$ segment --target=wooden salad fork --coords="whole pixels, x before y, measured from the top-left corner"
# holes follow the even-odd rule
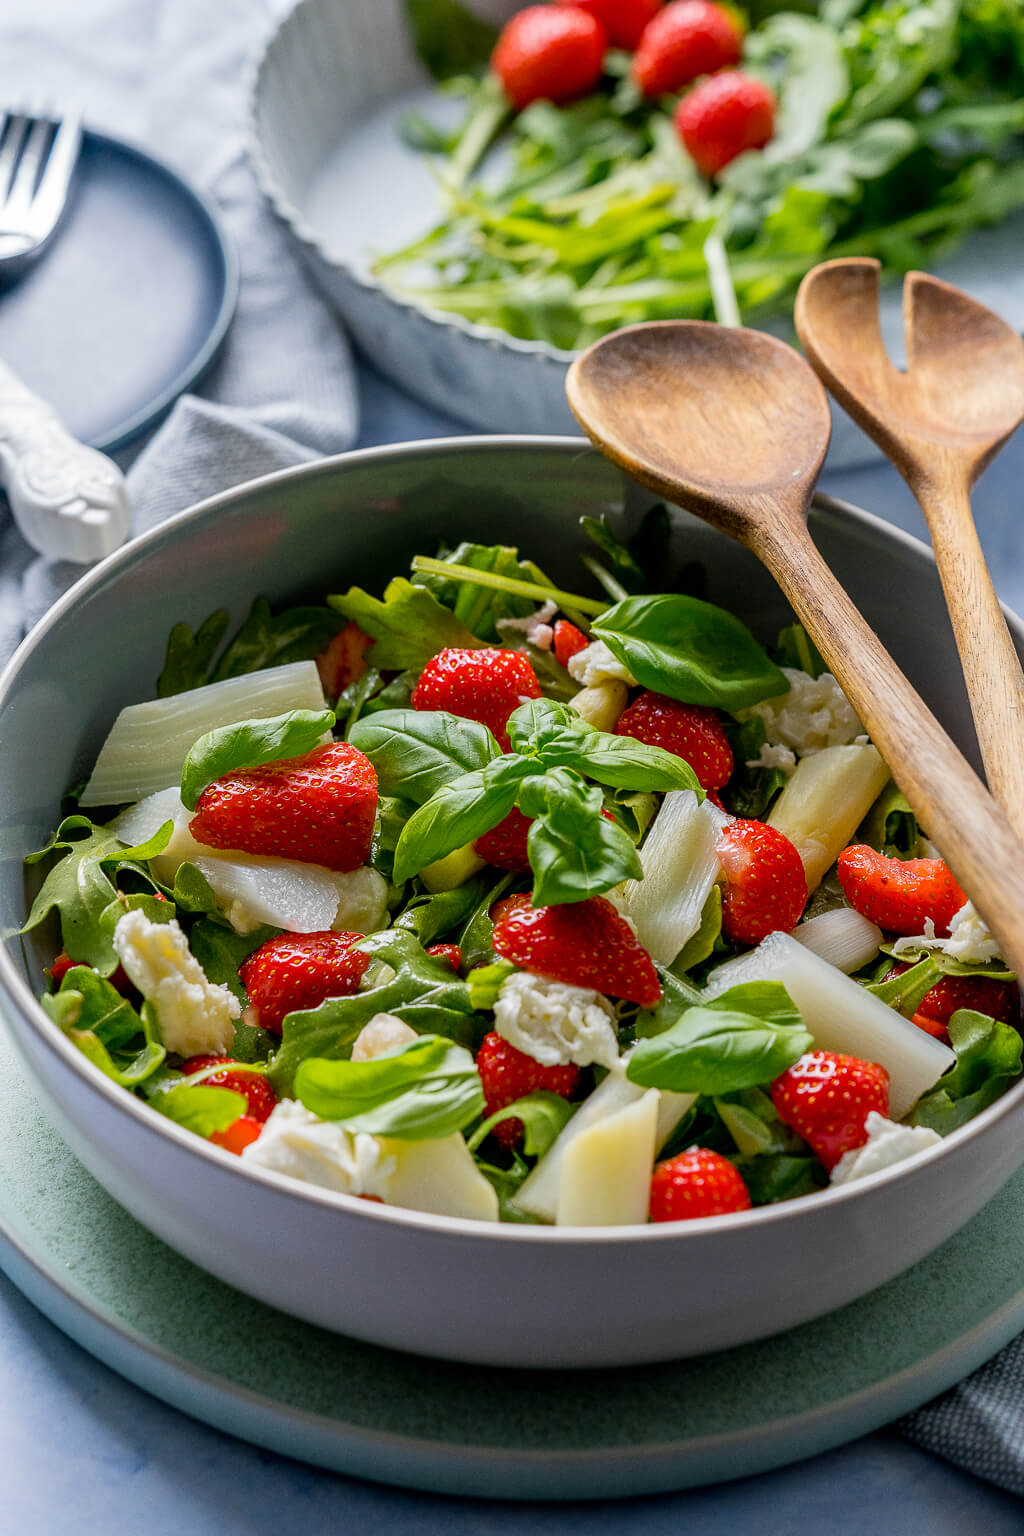
[[[971,513],[970,489],[1024,417],[1024,340],[998,316],[954,287],[922,272],[909,272],[903,287],[903,310],[908,366],[903,373],[888,358],[879,323],[880,266],[876,260],[849,258],[823,263],[805,276],[796,299],[795,318],[800,341],[817,374],[848,413],[885,453],[909,485],[926,519],[961,660],[989,786],[1020,837],[1024,837],[1024,675],[987,568]]]
[[[976,904],[1013,969],[1024,975],[1024,849],[1001,810],[842,588],[810,538],[805,519],[830,439],[830,418],[826,393],[808,363],[790,346],[764,333],[695,321],[668,321],[631,326],[597,341],[571,366],[566,384],[570,406],[595,445],[630,476],[745,544],[771,572],[843,689],[921,821]]]

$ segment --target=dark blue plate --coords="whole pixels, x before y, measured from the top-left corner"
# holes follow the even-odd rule
[[[141,150],[102,134],[86,131],[66,213],[52,244],[33,266],[0,290],[0,357],[57,410],[68,429],[78,438],[104,450],[114,449],[156,422],[212,362],[232,316],[238,292],[237,262],[210,204],[166,165]]]

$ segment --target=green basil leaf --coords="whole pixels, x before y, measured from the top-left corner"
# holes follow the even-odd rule
[[[219,610],[206,618],[194,633],[185,623],[177,623],[172,627],[168,640],[164,665],[157,683],[157,697],[164,698],[204,685],[208,682],[210,667],[230,622],[229,610]]]
[[[248,1105],[245,1096],[233,1090],[214,1086],[183,1084],[173,1086],[148,1095],[148,1105],[167,1118],[204,1138],[225,1130],[247,1112]]]
[[[210,731],[199,738],[190,749],[183,764],[181,782],[181,799],[187,809],[194,810],[204,789],[227,773],[257,767],[272,761],[302,756],[321,744],[323,736],[331,730],[336,720],[333,711],[294,710],[275,717],[244,721]]]
[[[524,1128],[523,1151],[530,1157],[540,1157],[548,1150],[578,1107],[560,1096],[545,1090],[538,1090],[495,1112],[476,1129],[468,1142],[469,1149],[474,1152],[498,1124],[510,1119],[520,1119]]]
[[[376,771],[381,794],[401,796],[420,805],[431,798],[437,790],[469,772],[478,770],[501,755],[501,748],[486,725],[442,711],[417,711],[409,709],[376,712],[355,722],[347,739],[370,759]]]
[[[434,1140],[459,1132],[482,1112],[484,1105],[483,1087],[471,1052],[439,1036],[425,1035],[388,1055],[365,1061],[306,1058],[295,1071],[295,1093],[306,1108],[322,1118],[341,1122],[348,1130],[411,1140]]]
[[[955,1012],[949,1020],[948,1029],[957,1060],[932,1091],[921,1098],[907,1118],[910,1124],[930,1127],[944,1136],[957,1129],[998,1099],[1021,1070],[1022,1039],[1017,1031],[1010,1026],[978,1012],[966,1009]]]
[[[544,697],[524,701],[508,718],[507,729],[512,749],[525,756],[541,756],[546,766],[549,761],[558,764],[561,760],[560,749],[575,750],[580,738],[596,728],[589,726],[569,705]]]
[[[434,655],[447,648],[474,648],[481,642],[429,591],[399,576],[389,583],[381,601],[354,586],[345,595],[331,595],[328,599],[330,606],[355,623],[376,641],[368,658],[379,671],[415,669],[420,671]]]
[[[656,746],[647,744],[628,736],[618,736],[596,729],[581,739],[576,751],[564,754],[562,761],[565,766],[576,770],[606,786],[635,791],[666,791],[674,789],[692,789],[701,801],[705,793],[694,770],[681,756]]]
[[[425,867],[473,841],[498,824],[513,808],[522,778],[531,771],[530,761],[517,755],[508,754],[495,759],[480,770],[465,774],[443,786],[409,818],[399,838],[394,857],[394,879],[399,883],[410,878]]]
[[[678,593],[625,599],[593,620],[592,630],[645,687],[682,701],[721,708],[731,712],[789,691],[785,677],[742,622],[722,608]]]
[[[640,1086],[717,1095],[770,1082],[812,1047],[813,1041],[783,985],[776,982],[753,982],[734,987],[713,1000],[691,1007],[665,1032],[639,1043],[630,1054],[626,1076]]]
[[[581,900],[607,891],[627,878],[642,878],[642,865],[635,845],[622,828],[602,815],[604,796],[569,769],[559,768],[524,779],[518,802],[523,814],[534,819],[528,833],[527,849],[534,880],[533,901],[537,907]]]

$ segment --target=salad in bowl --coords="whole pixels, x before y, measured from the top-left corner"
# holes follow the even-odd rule
[[[655,507],[626,543],[600,518],[584,518],[588,596],[554,585],[526,548],[466,541],[418,555],[376,595],[355,585],[318,603],[276,609],[262,597],[230,640],[228,612],[172,628],[154,698],[122,708],[51,840],[28,861],[43,874],[23,931],[61,927],[40,1000],[52,1024],[119,1090],[254,1169],[378,1205],[481,1223],[617,1228],[718,1218],[852,1184],[926,1152],[994,1102],[1020,1073],[1019,991],[989,932],[931,843],[802,628],[791,623],[767,649],[738,614],[706,599],[696,562],[663,592],[668,513]]]

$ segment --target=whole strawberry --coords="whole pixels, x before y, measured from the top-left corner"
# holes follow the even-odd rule
[[[531,5],[515,14],[501,32],[490,63],[512,104],[519,110],[542,98],[560,105],[593,90],[600,80],[608,40],[604,28],[586,9],[570,5]]]
[[[693,1146],[682,1153],[656,1165],[651,1182],[649,1215],[652,1222],[678,1221],[727,1214],[752,1208],[749,1194],[740,1173],[726,1158],[709,1149]]]
[[[773,136],[776,104],[772,90],[760,80],[739,70],[727,70],[702,81],[680,101],[674,114],[675,126],[689,155],[707,177],[715,176],[744,151],[763,148]]]
[[[459,945],[451,943],[440,943],[427,947],[425,952],[429,955],[447,961],[457,973],[462,967],[462,951]]]
[[[681,702],[651,691],[645,691],[620,715],[615,732],[672,752],[685,759],[693,769],[705,790],[717,789],[727,783],[733,772],[734,760],[724,729],[714,709]]]
[[[282,857],[319,865],[345,873],[366,864],[373,835],[378,797],[376,772],[367,757],[348,743],[335,742],[300,756],[226,774],[207,787],[200,796],[189,828],[196,840],[218,848]]]
[[[588,645],[587,638],[576,625],[567,620],[557,620],[553,627],[553,643],[552,647],[556,661],[566,669],[572,657]]]
[[[772,1083],[771,1098],[779,1117],[808,1143],[826,1169],[830,1171],[845,1153],[862,1145],[867,1139],[864,1120],[872,1110],[887,1117],[889,1104],[889,1075],[881,1065],[838,1053],[816,1051],[804,1055]]]
[[[510,747],[506,727],[509,715],[525,700],[540,697],[540,684],[527,658],[516,651],[500,649],[451,649],[442,650],[425,665],[411,696],[412,708],[422,711],[444,710],[459,716],[476,720],[489,728],[506,751]]]
[[[242,1115],[223,1131],[211,1133],[208,1140],[224,1149],[240,1156],[246,1146],[257,1140],[263,1129],[263,1122],[250,1115]]]
[[[566,1098],[571,1096],[579,1076],[579,1067],[573,1064],[545,1066],[512,1045],[495,1031],[484,1036],[475,1062],[484,1088],[485,1118],[533,1092],[544,1090]],[[501,1144],[510,1147],[520,1141],[524,1129],[522,1120],[511,1118],[499,1123],[492,1133]]]
[[[478,856],[493,866],[508,870],[525,871],[530,869],[527,847],[528,832],[533,820],[514,807],[503,820],[475,841],[474,849]]]
[[[645,96],[649,98],[675,93],[696,79],[736,64],[740,60],[742,37],[737,21],[725,8],[708,0],[673,0],[652,19],[642,35],[632,65],[632,76]]]
[[[329,930],[306,934],[282,934],[265,942],[241,965],[239,974],[261,1027],[279,1033],[285,1016],[292,1012],[315,1008],[327,998],[348,996],[355,993],[370,962],[370,956],[351,949],[363,936],[356,933]]]
[[[518,966],[546,978],[634,1001],[644,1007],[654,1006],[661,994],[660,984],[650,955],[639,943],[628,924],[608,899],[597,897],[556,906],[533,907],[527,895],[510,897],[495,905],[493,939],[494,951]]]
[[[278,1102],[276,1093],[264,1076],[231,1059],[214,1055],[197,1055],[183,1062],[180,1070],[187,1075],[215,1067],[202,1081],[203,1086],[227,1088],[243,1095],[247,1101],[247,1115],[261,1123],[267,1120]]]
[[[938,936],[947,936],[952,918],[968,899],[942,859],[892,859],[866,845],[850,845],[840,854],[837,864],[839,882],[850,904],[860,913],[883,928],[901,935],[918,935],[924,933],[926,920],[931,920]]]
[[[556,0],[560,4],[574,4],[594,17],[605,30],[610,46],[631,51],[636,48],[646,28],[661,6],[663,0]]]
[[[761,821],[736,819],[721,832],[716,848],[727,881],[722,910],[722,926],[727,938],[736,944],[756,945],[772,931],[791,931],[800,918],[807,900],[806,874],[798,851],[785,835]]]

